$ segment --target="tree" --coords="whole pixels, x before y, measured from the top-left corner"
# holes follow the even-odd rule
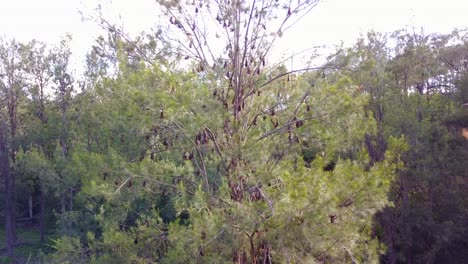
[[[53,242],[55,251],[44,260],[51,263],[110,263],[236,263],[317,262],[450,263],[466,259],[466,171],[467,141],[459,132],[468,127],[466,110],[460,107],[467,99],[467,42],[461,30],[449,35],[415,33],[405,29],[391,34],[369,33],[350,48],[339,48],[320,68],[292,69],[271,62],[270,51],[276,41],[319,1],[156,1],[170,23],[150,33],[143,33],[134,38],[101,18],[96,19],[109,32],[98,39],[88,56],[85,78],[79,81],[71,69],[68,37],[52,49],[36,41],[25,44],[5,41],[0,50],[0,124],[0,171],[4,180],[5,215],[9,256],[13,255],[15,211],[28,206],[27,198],[14,200],[16,192],[24,191],[40,201],[41,240],[45,240],[45,215],[58,211],[55,231],[62,236]]]
[[[20,152],[16,168],[20,176],[21,174],[21,179],[26,188],[31,194],[30,194],[32,198],[32,195],[38,192],[39,194],[40,208],[39,219],[40,239],[43,244],[45,241],[45,229],[46,199],[47,196],[53,194],[58,176],[55,171],[52,164],[40,150],[32,148],[25,152]]]
[[[14,210],[14,198],[11,173],[10,171],[9,150],[7,146],[6,133],[6,126],[2,118],[0,129],[0,151],[1,173],[3,178],[5,194],[4,195],[4,207],[5,225],[5,229],[7,249],[7,253],[9,257],[13,257],[14,253],[14,249],[15,237],[13,225],[16,223],[12,221],[11,215]]]
[[[0,93],[2,102],[0,112],[2,123],[2,139],[3,143],[2,150],[4,157],[2,162],[3,166],[9,166],[9,162],[5,159],[11,159],[13,166],[16,162],[16,155],[18,148],[18,135],[20,122],[19,119],[19,109],[21,101],[24,99],[24,89],[25,87],[22,56],[23,46],[14,40],[8,41],[1,39],[0,46]],[[15,189],[16,176],[15,172],[5,167],[2,170],[4,174],[5,188],[5,205],[6,203],[5,217],[9,218],[6,222],[6,226],[7,242],[12,243],[16,242],[16,218]],[[5,140],[10,139],[8,143]]]
[[[41,149],[49,158],[52,157],[51,148],[55,144],[51,144],[51,133],[47,131],[48,117],[48,112],[46,107],[49,102],[46,92],[50,88],[52,76],[51,67],[51,63],[52,55],[45,44],[33,40],[25,46],[24,58],[26,66],[25,69],[27,76],[28,93],[31,98],[29,110],[32,114],[33,118],[26,121],[28,127],[34,127],[34,129],[28,129],[30,139],[28,143]],[[41,242],[45,242],[45,225],[46,203],[46,189],[42,176],[35,176],[39,179],[32,182],[38,186],[39,191],[40,211],[39,216],[40,236]],[[32,200],[33,191],[30,195]],[[32,207],[29,211],[32,212]]]
[[[362,83],[378,83],[381,91],[372,97],[377,106],[382,107],[381,126],[381,134],[384,143],[392,136],[404,135],[410,147],[402,157],[405,167],[398,170],[398,178],[389,194],[394,206],[386,208],[377,214],[375,232],[380,241],[384,242],[389,249],[380,260],[385,263],[418,263],[453,262],[454,255],[457,260],[467,258],[462,254],[457,252],[458,245],[467,243],[456,235],[466,229],[465,225],[453,219],[454,215],[465,215],[464,210],[458,207],[466,197],[459,192],[459,183],[454,184],[455,178],[461,183],[465,174],[457,169],[464,164],[464,142],[459,134],[462,115],[458,117],[456,125],[447,125],[447,119],[452,120],[460,110],[457,98],[463,88],[458,81],[463,71],[463,41],[458,35],[420,34],[405,30],[395,32],[390,36],[396,45],[392,46],[383,42],[380,49],[373,49],[375,43],[370,38],[366,45],[361,45],[356,54],[369,51],[367,59],[358,61],[360,65],[370,68],[362,68],[351,75]],[[375,86],[364,86],[364,91],[373,94]],[[351,61],[356,60],[357,55],[351,55]],[[452,208],[449,212],[441,208]],[[448,196],[452,198],[439,198]]]
[[[68,46],[68,42],[72,39],[69,35],[60,41],[60,46],[53,50],[51,59],[53,88],[55,93],[58,110],[61,120],[60,124],[59,139],[60,151],[61,155],[60,160],[65,163],[70,149],[70,140],[69,138],[70,124],[68,116],[68,110],[71,104],[74,80],[69,68],[70,58],[71,52]],[[73,188],[70,186],[65,186],[65,190],[63,192],[61,197],[62,207],[62,213],[66,211],[66,206],[65,202],[67,201],[66,195],[68,194],[68,202],[69,210],[72,210],[73,206]]]
[[[104,78],[93,95],[99,103],[96,117],[104,128],[95,132],[90,153],[76,156],[76,175],[84,175],[80,195],[91,197],[98,192],[102,204],[96,216],[103,231],[87,235],[80,247],[84,247],[100,261],[118,260],[124,262],[138,261],[179,262],[216,262],[257,263],[315,261],[340,261],[369,262],[377,260],[381,244],[371,238],[372,215],[387,204],[386,194],[399,163],[399,156],[405,148],[401,140],[389,138],[385,158],[370,162],[363,141],[366,133],[376,135],[375,122],[371,115],[365,115],[364,107],[370,100],[367,94],[358,92],[358,87],[349,74],[337,71],[343,65],[332,62],[301,76],[280,66],[269,66],[268,56],[275,39],[282,36],[286,28],[316,5],[317,1],[224,1],[218,2],[198,1],[193,4],[159,1],[175,31],[170,31],[172,50],[176,61],[166,65],[164,61],[148,63],[121,55],[115,78]],[[101,160],[107,153],[114,153],[110,158],[120,164],[106,169]],[[216,52],[216,30],[225,51]],[[89,175],[81,168],[90,166],[96,170]],[[118,45],[117,54],[129,43]],[[126,67],[129,61],[140,67]],[[188,73],[184,66],[192,68]]]

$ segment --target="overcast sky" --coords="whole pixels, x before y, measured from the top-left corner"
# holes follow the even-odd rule
[[[318,6],[280,40],[277,47],[275,57],[279,58],[282,53],[296,53],[317,45],[329,45],[338,44],[342,41],[346,44],[351,44],[360,34],[372,30],[383,32],[389,32],[408,26],[418,29],[423,26],[425,33],[440,32],[446,33],[451,31],[455,28],[466,28],[468,24],[468,0],[321,0]],[[72,48],[76,64],[81,61],[94,40],[100,32],[97,26],[90,22],[83,22],[79,10],[88,13],[101,2],[108,16],[121,16],[126,28],[129,32],[137,32],[148,29],[155,25],[157,13],[157,7],[153,0],[4,0],[0,0],[0,35],[15,38],[21,41],[28,41],[34,38],[40,40],[56,44],[65,33],[71,33],[73,37]]]

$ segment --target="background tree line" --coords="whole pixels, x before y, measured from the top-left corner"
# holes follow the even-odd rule
[[[468,45],[466,32],[461,30],[448,34],[427,34],[408,29],[386,34],[370,32],[350,47],[339,47],[322,66],[298,70],[269,62],[271,48],[289,27],[316,5],[318,1],[198,1],[188,4],[171,1],[157,1],[167,17],[167,25],[134,38],[99,16],[97,20],[107,31],[107,35],[98,38],[87,57],[84,77],[75,76],[70,63],[69,36],[53,48],[36,41],[25,43],[3,39],[0,46],[0,164],[3,183],[0,194],[5,202],[1,208],[5,236],[4,253],[12,259],[23,260],[17,249],[29,241],[20,234],[29,226],[37,227],[40,241],[33,253],[38,262],[53,263],[350,263],[457,263],[467,259],[467,142],[461,131],[468,126],[468,114],[462,105],[468,102]]]

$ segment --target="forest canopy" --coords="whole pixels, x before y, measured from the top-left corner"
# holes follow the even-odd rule
[[[90,48],[83,77],[76,75],[71,64],[70,35],[53,47],[36,40],[27,43],[5,38],[0,39],[0,171],[3,181],[0,191],[4,241],[0,241],[0,260],[9,263],[404,263],[462,263],[468,260],[468,198],[467,187],[468,135],[468,36],[466,30],[455,30],[449,34],[419,32],[409,28],[389,33],[368,32],[350,46],[338,46],[320,66],[296,69],[270,61],[272,47],[300,19],[317,5],[318,0],[298,1],[158,1],[156,5],[167,19],[158,29],[132,37],[100,15],[95,20],[107,31]]]

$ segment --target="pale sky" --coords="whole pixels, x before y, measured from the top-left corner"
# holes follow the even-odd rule
[[[338,44],[342,41],[350,46],[360,34],[372,30],[383,32],[389,32],[409,26],[419,29],[423,27],[425,33],[439,32],[447,33],[456,28],[468,28],[468,0],[321,0],[317,7],[305,18],[281,38],[275,51],[275,57],[280,58],[283,53],[289,54],[296,53],[318,45],[331,45]],[[82,64],[84,55],[100,32],[97,26],[90,22],[82,22],[79,10],[89,13],[99,2],[103,5],[107,16],[121,17],[125,27],[130,32],[137,32],[148,29],[155,25],[157,13],[157,7],[153,0],[4,0],[0,0],[0,35],[15,38],[21,41],[28,41],[34,38],[51,43],[58,43],[59,39],[67,33],[71,33],[73,37],[71,46],[76,64]]]

